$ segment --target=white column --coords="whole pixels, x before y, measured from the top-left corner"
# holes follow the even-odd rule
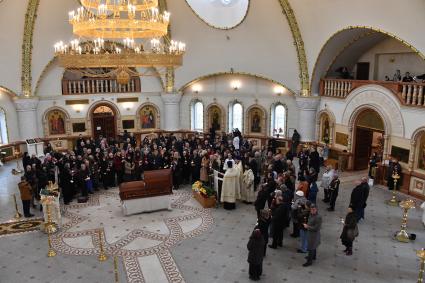
[[[299,111],[298,120],[298,126],[297,130],[300,134],[301,138],[301,141],[305,142],[309,142],[316,141],[315,132],[316,134],[316,114],[318,105],[320,101],[320,97],[314,97],[312,96],[308,97],[296,96],[296,100]]]
[[[180,102],[182,95],[179,93],[162,93],[161,96],[162,99],[164,104],[164,122],[165,120],[164,126],[164,130],[174,131],[180,129]]]
[[[37,116],[37,106],[40,99],[32,97],[30,98],[22,98],[16,97],[14,100],[15,105],[18,116],[18,121],[20,136],[22,140],[30,138],[34,138],[39,137],[38,133]]]

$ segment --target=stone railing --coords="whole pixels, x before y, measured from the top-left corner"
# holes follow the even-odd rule
[[[348,96],[353,90],[360,86],[373,84],[382,86],[388,89],[398,96],[399,99],[402,104],[408,106],[414,106],[425,107],[425,83],[405,82],[379,81],[360,80],[328,79],[322,79],[320,87],[320,95],[323,96],[339,98],[344,98]]]
[[[128,84],[124,85],[118,84],[115,79],[101,78],[94,78],[75,80],[70,80],[62,79],[62,95],[79,95],[105,93],[129,93],[140,92],[141,90],[140,77],[132,77]]]

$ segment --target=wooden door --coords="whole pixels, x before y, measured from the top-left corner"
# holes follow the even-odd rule
[[[359,80],[369,80],[369,73],[370,63],[368,62],[359,62],[358,64],[357,62],[357,66],[356,79]]]
[[[116,126],[115,117],[112,115],[104,115],[110,113],[106,113],[104,114],[93,114],[93,135],[96,140],[101,134],[104,138],[116,137],[116,130],[115,132]]]
[[[370,129],[368,129],[357,127],[356,132],[354,160],[354,170],[362,170],[367,168],[371,154],[373,137],[373,131]]]

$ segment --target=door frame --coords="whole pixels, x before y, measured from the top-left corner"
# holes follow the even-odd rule
[[[383,160],[386,159],[387,155],[387,148],[388,144],[387,133],[387,126],[386,121],[384,117],[380,111],[372,107],[362,107],[358,109],[352,114],[356,115],[353,118],[351,126],[352,127],[350,132],[351,136],[352,143],[350,149],[352,156],[351,154],[351,159],[350,166],[351,170],[355,170],[356,142],[357,144],[356,133],[357,135],[358,122],[360,115],[366,111],[372,111],[376,112],[383,122],[384,126],[384,130],[374,129],[373,128],[361,127],[362,128],[366,129],[370,129],[374,131],[381,132],[383,135],[384,142],[383,149],[383,157],[382,155]]]
[[[381,133],[383,137],[385,135],[385,131],[372,128],[362,127],[364,126],[358,126],[356,125],[354,129],[354,131],[353,135],[355,138],[356,140],[357,136],[357,133],[358,129],[368,130],[368,131],[372,132],[372,142],[373,140],[373,133],[376,132]],[[356,149],[357,147],[357,143],[355,143],[353,149],[353,170],[366,170],[364,169],[357,169],[356,167],[356,163],[358,158]],[[371,154],[370,152],[369,156]]]
[[[91,105],[88,111],[87,116],[87,121],[90,126],[88,130],[89,134],[93,137],[95,136],[94,133],[95,129],[94,128],[94,121],[93,123],[94,111],[99,107],[104,106],[108,107],[113,111],[114,115],[114,119],[115,139],[120,135],[122,129],[121,116],[118,108],[115,104],[108,102],[104,101],[100,101]]]

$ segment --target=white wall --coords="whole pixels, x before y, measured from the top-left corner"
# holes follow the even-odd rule
[[[191,86],[184,90],[182,99],[180,103],[180,120],[182,129],[190,129],[191,109],[191,103],[193,99],[197,98],[203,102],[205,112],[209,104],[216,103],[221,105],[226,112],[226,123],[225,127],[228,132],[228,104],[237,99],[243,106],[244,129],[246,121],[246,110],[251,106],[255,104],[261,105],[266,111],[267,122],[266,125],[268,135],[270,135],[270,110],[273,103],[280,102],[286,105],[288,110],[287,120],[287,129],[292,128],[297,128],[298,124],[298,109],[294,97],[289,91],[285,91],[284,95],[278,96],[273,91],[276,84],[263,79],[253,77],[237,75],[224,75],[206,79],[195,83],[203,88],[198,94],[193,92]],[[237,80],[241,82],[241,88],[236,91],[230,87],[233,80]],[[208,129],[203,130],[208,132]]]
[[[402,76],[408,70],[412,75],[425,74],[425,60],[424,60],[409,48],[404,45],[400,42],[392,38],[388,38],[375,46],[362,55],[358,61],[359,62],[370,62],[370,79],[379,80],[384,80],[386,75],[392,79],[393,75],[397,69],[401,70]]]
[[[7,87],[16,93],[21,93],[21,75],[22,45],[25,17],[28,0],[22,0],[14,1],[2,1],[0,4],[0,79],[0,85]]]
[[[171,29],[173,38],[187,43],[187,51],[184,57],[184,64],[176,72],[176,84],[177,90],[190,81],[203,75],[221,72],[228,72],[232,68],[237,72],[245,72],[263,76],[285,84],[293,90],[299,90],[300,88],[297,56],[289,26],[285,17],[282,13],[278,0],[252,0],[248,14],[243,23],[234,29],[226,31],[215,29],[206,24],[196,16],[184,0],[168,0],[167,4],[171,14]]]
[[[13,101],[10,95],[0,90],[0,107],[3,108],[6,113],[6,120],[7,124],[8,134],[9,143],[11,142],[18,141],[20,140],[18,124],[18,119],[16,109]]]

